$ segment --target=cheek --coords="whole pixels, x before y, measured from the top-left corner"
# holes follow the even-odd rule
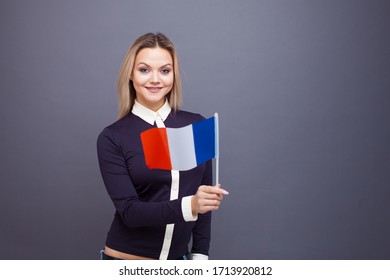
[[[133,84],[136,85],[142,85],[146,83],[148,81],[148,77],[144,75],[139,75],[135,74],[133,77]]]
[[[174,79],[173,75],[171,75],[167,77],[164,77],[164,84],[167,86],[172,86],[174,81]]]

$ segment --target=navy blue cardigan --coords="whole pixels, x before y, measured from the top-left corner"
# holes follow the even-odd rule
[[[188,253],[188,246],[192,234],[193,240],[192,253],[197,253],[208,255],[210,240],[210,234],[211,212],[200,214],[195,222],[185,222],[182,214],[181,203],[182,197],[194,195],[200,185],[212,185],[212,170],[211,161],[187,171],[180,171],[179,188],[179,198],[170,202],[171,172],[166,170],[150,169],[146,166],[140,137],[140,133],[155,126],[148,123],[132,113],[128,115],[105,128],[100,134],[97,141],[97,148],[100,170],[108,193],[115,206],[115,215],[106,239],[106,245],[113,249],[126,253],[158,259],[162,247],[166,224],[175,224],[168,259],[177,259]],[[191,113],[183,111],[171,112],[164,122],[165,126],[175,128],[182,127],[204,119],[201,115]]]

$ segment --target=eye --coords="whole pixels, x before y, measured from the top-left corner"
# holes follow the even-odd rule
[[[171,69],[165,68],[167,69],[164,69],[160,72],[163,72],[161,73],[166,75],[169,74],[171,71]]]
[[[146,68],[139,68],[139,71],[142,73],[147,73],[150,71]]]

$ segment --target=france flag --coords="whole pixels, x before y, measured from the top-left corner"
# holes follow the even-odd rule
[[[181,128],[153,128],[141,133],[141,139],[145,157],[146,165],[151,169],[178,170],[189,170],[213,158],[218,157],[218,113],[212,117]]]

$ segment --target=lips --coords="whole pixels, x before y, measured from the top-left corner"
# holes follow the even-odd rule
[[[146,87],[147,90],[153,93],[155,93],[159,92],[162,88],[163,87]]]

